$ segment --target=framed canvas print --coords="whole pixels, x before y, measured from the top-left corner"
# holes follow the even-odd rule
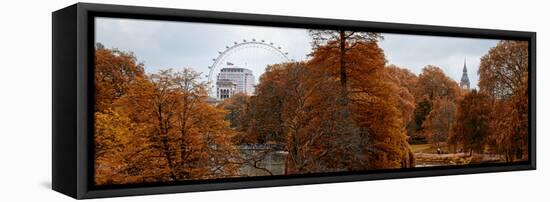
[[[536,33],[527,32],[433,26],[204,11],[78,3],[53,13],[53,189],[75,198],[89,198],[323,183],[524,170],[535,170],[535,95]]]

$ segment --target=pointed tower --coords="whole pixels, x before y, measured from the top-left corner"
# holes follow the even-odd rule
[[[462,77],[460,82],[460,86],[461,88],[466,90],[470,89],[470,84],[467,72],[466,61],[465,59],[464,61],[463,72]]]

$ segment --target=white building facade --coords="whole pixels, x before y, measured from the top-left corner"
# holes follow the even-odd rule
[[[222,100],[226,99],[230,97],[234,94],[241,93],[248,95],[253,95],[254,93],[255,79],[252,70],[232,66],[230,67],[222,68],[217,76],[216,89],[216,95],[218,99]],[[234,83],[234,89],[230,89],[232,85],[228,83]]]
[[[216,94],[216,98],[219,100],[223,100],[228,98],[235,94],[236,88],[236,83],[233,82],[233,81],[226,79],[218,79],[218,81],[216,83],[217,89]]]

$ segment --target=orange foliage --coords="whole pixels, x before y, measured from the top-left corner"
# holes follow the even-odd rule
[[[488,94],[497,99],[504,99],[509,98],[514,94],[520,93],[522,86],[527,86],[528,62],[528,43],[525,41],[502,41],[497,44],[497,46],[490,49],[488,53],[481,58],[479,73],[480,77],[479,82],[480,90],[485,93]]]
[[[257,166],[271,150],[258,156],[240,153],[237,145],[266,144],[288,153],[284,165],[286,174],[352,171],[413,167],[416,162],[407,138],[421,134],[434,144],[446,141],[451,145],[458,145],[471,152],[485,152],[487,145],[510,161],[526,158],[528,134],[528,105],[527,44],[523,42],[503,41],[482,58],[480,68],[480,91],[464,91],[438,67],[427,65],[418,77],[408,70],[392,65],[386,66],[385,55],[377,43],[381,38],[378,33],[322,30],[311,30],[314,48],[309,61],[284,63],[268,66],[252,96],[237,94],[217,105],[208,102],[207,84],[200,81],[200,74],[186,68],[176,71],[169,69],[153,74],[145,74],[142,66],[131,53],[108,49],[98,45],[95,60],[95,184],[100,185],[237,177],[241,166],[245,164],[272,174],[271,170]]]
[[[460,144],[465,151],[482,153],[484,151],[487,141],[487,137],[490,131],[489,126],[490,117],[489,116],[491,112],[490,101],[487,95],[480,93],[475,90],[472,90],[465,95],[463,99],[459,103],[456,118],[456,122],[453,127],[453,135],[450,139],[450,142]]]
[[[397,85],[399,98],[399,109],[402,113],[403,125],[406,126],[412,121],[413,115],[412,117],[415,107],[415,103],[416,103],[414,95],[416,88],[416,86],[419,78],[410,71],[411,70],[400,68],[394,65],[390,65],[386,67],[388,76],[395,85]]]
[[[416,108],[413,126],[414,130],[412,131],[414,136],[424,138],[429,142],[436,144],[439,142],[445,141],[449,135],[454,116],[456,109],[455,103],[460,100],[463,93],[457,83],[446,75],[440,67],[429,65],[422,69],[422,73],[418,76],[418,80],[415,88],[414,95],[416,102]]]
[[[460,97],[461,93],[460,88],[457,83],[447,76],[445,74],[441,68],[435,66],[429,65],[422,69],[422,73],[419,75],[418,80],[416,94],[417,101],[420,101],[420,99],[426,99],[432,103],[435,99],[444,98],[452,101],[456,101]]]
[[[342,56],[346,63],[347,86],[345,93],[344,103],[350,102],[350,105],[343,105],[344,108],[349,107],[352,120],[348,124],[344,115],[344,124],[358,127],[344,132],[358,134],[359,144],[363,148],[354,155],[363,156],[363,160],[356,162],[366,162],[362,169],[367,168],[385,168],[406,167],[413,164],[411,151],[406,139],[403,121],[403,112],[399,110],[401,106],[399,92],[400,86],[395,84],[389,76],[385,67],[385,57],[382,50],[378,46],[375,40],[368,41],[360,40],[346,43],[346,54]],[[338,57],[341,51],[337,48],[340,44],[334,41],[316,49],[312,54],[313,57],[309,65],[322,71],[334,78],[338,78],[338,71],[342,63],[337,62],[342,58]]]
[[[482,57],[479,70],[480,78],[480,90],[489,95],[493,100],[492,104],[493,110],[491,114],[491,127],[490,140],[496,152],[504,155],[507,162],[518,160],[524,160],[528,158],[528,118],[529,114],[528,69],[528,43],[524,41],[501,41],[484,56]]]
[[[144,75],[143,64],[137,62],[136,58],[132,53],[116,50],[112,50],[101,48],[95,50],[95,65],[94,69],[95,79],[94,83],[95,85],[95,110],[100,112],[107,109],[112,102],[126,93],[130,84],[137,78],[142,78]],[[99,43],[98,46],[102,46]]]
[[[452,127],[455,121],[457,107],[454,101],[445,98],[441,98],[434,101],[433,108],[426,118],[423,124],[424,131],[429,142],[437,146],[438,146],[440,142],[446,142],[451,135],[452,131]]]
[[[99,99],[101,104],[96,110],[95,129],[96,160],[95,179],[96,184],[120,184],[163,181],[178,181],[192,179],[202,179],[237,176],[238,167],[231,158],[238,155],[238,151],[232,143],[234,133],[224,119],[227,111],[215,107],[206,103],[207,94],[204,88],[205,84],[198,82],[199,74],[189,69],[174,72],[170,69],[151,75],[136,74],[132,79],[125,83],[121,81],[114,87],[121,87],[123,93],[118,96],[107,99]],[[117,50],[98,49],[96,58],[106,64],[112,64],[119,61]],[[124,72],[128,69],[123,65],[106,65],[101,70],[105,72]],[[114,93],[112,91],[102,92],[107,88],[100,88],[95,91],[98,95]],[[96,74],[96,76],[103,76],[106,74]],[[104,108],[101,112],[97,110]],[[104,86],[109,86],[107,82]]]

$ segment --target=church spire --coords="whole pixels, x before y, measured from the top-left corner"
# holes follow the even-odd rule
[[[466,59],[464,59],[463,73],[465,73],[466,72],[467,74],[466,61]]]
[[[470,84],[467,72],[466,61],[466,59],[464,59],[463,73],[462,76],[460,83],[460,87],[463,89],[470,89]]]

